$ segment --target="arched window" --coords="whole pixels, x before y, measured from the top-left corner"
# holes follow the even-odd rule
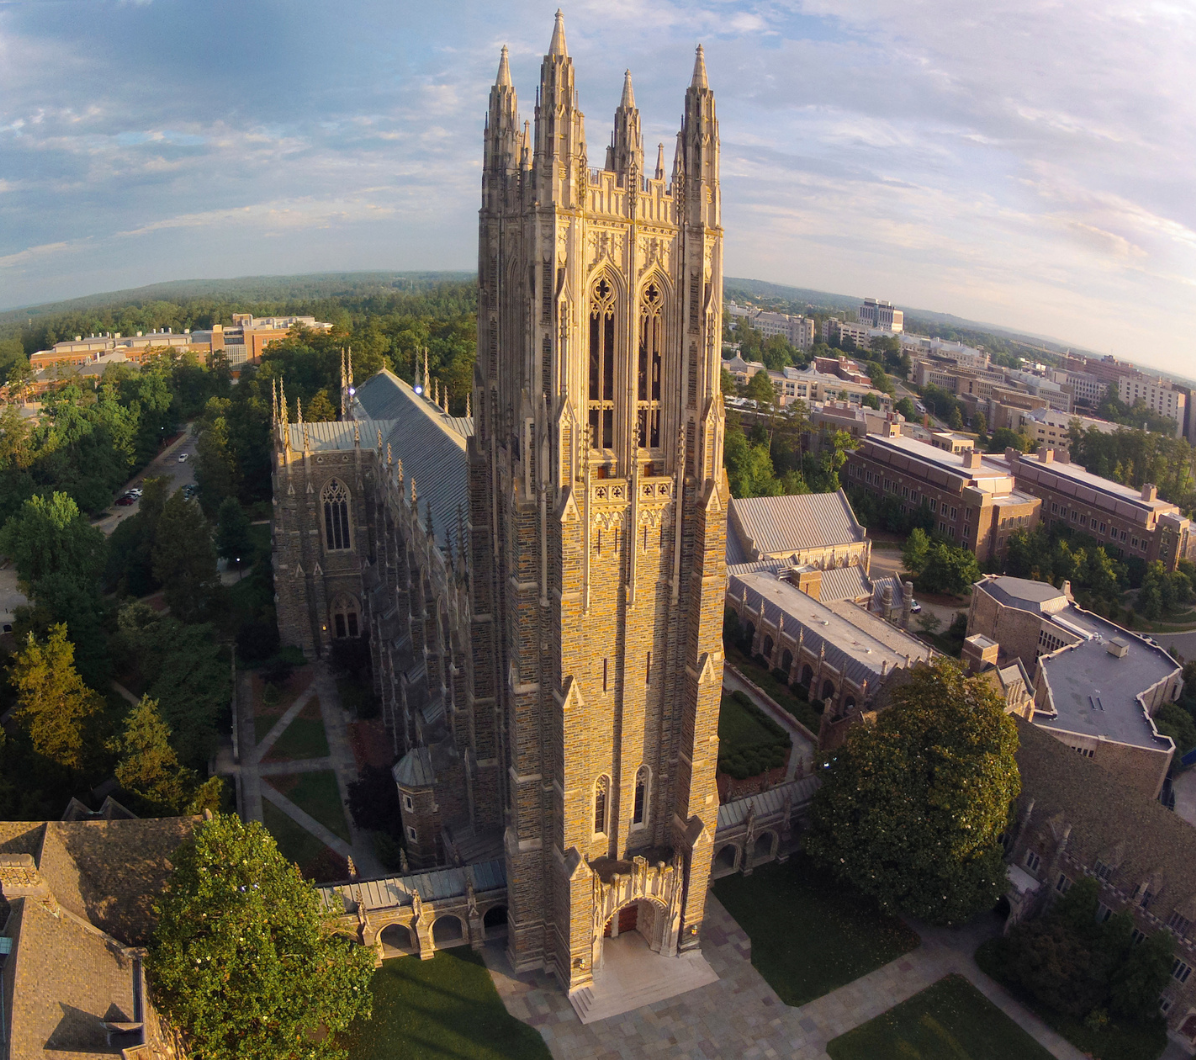
[[[660,286],[653,281],[645,289],[640,308],[639,324],[638,375],[637,399],[638,403],[638,445],[643,448],[660,446],[660,410],[663,334],[663,299]]]
[[[649,768],[645,765],[638,770],[636,776],[632,825],[641,826],[646,823],[649,791],[650,773]]]
[[[609,779],[604,775],[599,778],[595,786],[594,801],[594,833],[604,834],[607,832],[607,820],[609,796]]]
[[[332,608],[333,632],[335,638],[357,637],[360,631],[359,612],[355,601],[346,597],[338,597],[334,602]]]
[[[589,335],[589,422],[592,448],[613,449],[615,334],[615,290],[609,279],[604,276],[597,280],[591,292],[591,305]]]
[[[346,550],[350,548],[349,517],[349,495],[344,485],[335,479],[331,479],[325,487],[322,495],[325,526],[326,548],[330,550]]]

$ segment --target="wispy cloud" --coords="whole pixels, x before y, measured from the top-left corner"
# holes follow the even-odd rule
[[[1119,0],[1000,0],[964,6],[949,0],[581,0],[566,11],[592,158],[601,158],[625,66],[633,70],[647,143],[671,146],[697,41],[703,41],[720,111],[728,263],[732,272],[847,293],[870,294],[1046,333],[1089,347],[1183,363],[1196,351],[1187,323],[1196,259],[1196,8],[1160,0],[1131,6]],[[531,117],[538,68],[556,3],[417,5],[409,2],[292,0],[284,12],[266,0],[176,0],[169,4],[123,0],[74,6],[67,21],[56,4],[0,5],[0,301],[12,305],[179,276],[379,267],[471,267],[474,252],[481,128],[499,46],[508,43],[524,116]]]

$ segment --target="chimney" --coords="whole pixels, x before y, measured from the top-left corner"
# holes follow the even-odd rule
[[[961,658],[967,670],[972,673],[978,673],[997,665],[999,656],[999,643],[981,634],[975,634],[965,639],[962,647]]]
[[[0,855],[0,896],[10,902],[16,898],[33,898],[55,907],[54,901],[49,887],[30,854]]]
[[[910,622],[913,599],[913,585],[911,581],[904,581],[902,585],[903,598],[902,607],[901,628],[908,630]]]
[[[820,594],[822,575],[821,569],[809,566],[802,566],[790,568],[787,580],[801,591],[816,600],[820,600]]]
[[[981,466],[982,453],[973,449],[965,451],[962,455],[963,459],[963,468],[971,470],[979,469]]]
[[[1018,462],[1021,454],[1018,450],[1012,447],[1006,447],[1005,452],[1005,459],[1012,465],[1016,465]]]
[[[1157,489],[1156,485],[1150,483],[1146,483],[1142,486],[1141,495],[1141,500],[1148,502],[1154,502],[1157,498]]]
[[[1064,579],[1061,584],[1060,588],[1062,592],[1068,600],[1073,600],[1070,580]]]
[[[1039,461],[1043,464],[1049,464],[1054,461],[1055,451],[1053,448],[1044,448],[1038,453]]]
[[[882,615],[885,620],[891,622],[893,617],[894,608],[893,593],[893,589],[891,583],[884,586],[882,596]]]

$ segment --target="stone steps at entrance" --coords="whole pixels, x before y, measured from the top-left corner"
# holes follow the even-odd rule
[[[641,935],[632,931],[604,941],[602,968],[596,970],[594,982],[569,994],[569,1000],[581,1023],[588,1024],[664,1000],[717,981],[718,976],[698,949],[671,958],[652,952]]]

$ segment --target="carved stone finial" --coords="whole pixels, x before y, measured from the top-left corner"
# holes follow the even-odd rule
[[[348,856],[347,859],[348,873],[350,879],[356,879],[358,875],[358,871],[352,856]]]

